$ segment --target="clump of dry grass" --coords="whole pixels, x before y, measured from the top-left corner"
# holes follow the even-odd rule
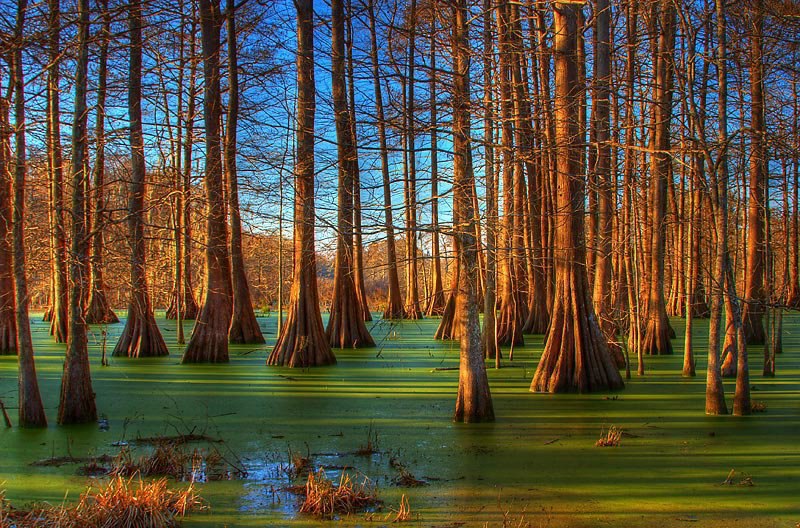
[[[399,508],[396,510],[392,507],[390,514],[386,518],[387,522],[394,514],[394,519],[390,522],[395,523],[404,522],[412,520],[412,515],[409,503],[407,498],[404,493],[401,497]]]
[[[751,411],[754,412],[766,412],[767,408],[767,406],[766,402],[762,401],[753,400],[751,403]]]
[[[321,468],[319,471],[310,473],[304,491],[304,499],[299,512],[330,519],[339,514],[347,515],[362,511],[380,502],[373,487],[366,478],[360,483],[356,482],[348,473],[342,473],[338,485],[326,477],[324,472]]]
[[[595,446],[598,447],[617,447],[621,445],[621,441],[623,434],[623,430],[618,428],[615,426],[611,426],[607,431],[603,430],[601,433],[601,437],[596,441]]]
[[[228,480],[245,477],[247,473],[244,469],[229,461],[215,448],[208,451],[195,449],[191,453],[179,444],[166,442],[155,445],[153,451],[135,459],[128,448],[123,448],[111,462],[111,467],[106,472],[113,476],[130,476],[138,474],[144,477],[159,476],[171,477],[177,480],[194,481]]]
[[[126,478],[117,475],[101,486],[87,489],[74,506],[37,505],[27,510],[16,510],[0,497],[0,528],[171,528],[179,526],[181,519],[191,512],[205,508],[192,483],[185,489],[177,490],[169,487],[165,478],[145,483],[139,475]]]

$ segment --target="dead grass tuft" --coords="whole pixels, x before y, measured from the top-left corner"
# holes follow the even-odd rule
[[[622,429],[620,429],[615,426],[611,426],[607,431],[605,430],[601,431],[601,437],[596,441],[595,446],[598,447],[617,447],[621,445],[621,440],[624,433]]]
[[[334,483],[326,477],[324,472],[321,468],[319,471],[310,473],[305,488],[305,496],[299,512],[329,519],[338,514],[347,515],[363,511],[379,503],[374,486],[365,477],[362,483],[357,483],[348,473],[342,473],[338,485]]]
[[[179,490],[170,488],[165,478],[146,483],[139,475],[127,478],[116,476],[97,488],[91,487],[81,495],[77,504],[73,506],[36,505],[27,510],[16,510],[0,496],[0,528],[171,528],[179,526],[181,519],[191,512],[203,509],[204,504],[191,483],[187,488]]]
[[[394,514],[394,518],[390,521],[393,523],[406,522],[412,520],[412,515],[409,503],[407,498],[405,494],[402,494],[399,507],[396,511],[393,507],[385,520],[388,521]]]

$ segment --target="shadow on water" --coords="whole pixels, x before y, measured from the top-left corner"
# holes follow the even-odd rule
[[[264,363],[275,337],[275,316],[260,319],[269,343],[262,347],[232,346],[230,365],[180,365],[181,349],[174,345],[174,323],[159,318],[172,355],[165,358],[134,360],[110,357],[110,367],[100,367],[102,336],[98,326],[90,337],[94,389],[105,426],[51,427],[44,431],[0,430],[0,486],[14,502],[76,498],[91,479],[76,474],[75,466],[32,467],[34,460],[70,454],[76,457],[115,455],[121,443],[149,436],[199,433],[224,440],[224,451],[235,455],[246,468],[247,478],[198,484],[211,508],[210,512],[187,519],[186,526],[319,526],[320,522],[297,514],[297,497],[285,488],[304,484],[304,475],[286,475],[292,451],[308,456],[313,470],[321,467],[334,482],[346,470],[371,479],[387,509],[398,504],[404,493],[424,526],[503,526],[503,519],[529,522],[531,526],[686,526],[791,526],[800,521],[800,444],[796,441],[800,425],[800,317],[792,312],[785,318],[784,353],[778,359],[778,378],[760,378],[760,351],[751,351],[753,399],[765,402],[767,411],[747,418],[706,417],[703,412],[706,330],[702,321],[694,325],[698,378],[681,378],[681,355],[647,358],[647,376],[629,381],[625,390],[613,395],[540,395],[527,391],[542,348],[542,336],[526,336],[527,346],[515,348],[514,368],[488,369],[498,422],[465,426],[451,423],[458,371],[434,369],[459,365],[457,344],[431,340],[438,318],[392,324],[378,321],[370,326],[379,345],[375,349],[337,351],[338,365],[306,371],[267,367]],[[41,386],[48,416],[55,422],[64,347],[51,342],[46,325],[35,316],[33,328]],[[14,417],[16,405],[16,359],[3,356],[0,360],[0,395]],[[620,448],[594,448],[602,430],[613,425],[625,431]],[[731,469],[752,476],[753,487],[721,485]],[[398,465],[427,485],[412,488],[398,485]],[[347,526],[376,526],[362,514],[339,521]],[[109,353],[123,325],[106,327]],[[372,452],[365,456],[356,453],[372,442]],[[673,320],[678,336],[682,336],[683,321]],[[727,395],[732,398],[733,382],[726,379]],[[674,340],[675,351],[682,350],[682,339]]]

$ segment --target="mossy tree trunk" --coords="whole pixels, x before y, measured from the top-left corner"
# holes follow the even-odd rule
[[[555,3],[554,9],[555,101],[555,139],[558,146],[556,184],[555,281],[555,297],[550,326],[542,355],[531,385],[531,392],[589,392],[623,388],[624,384],[608,349],[606,340],[602,334],[591,301],[585,262],[584,213],[585,179],[581,171],[581,148],[579,125],[575,119],[579,114],[581,88],[578,84],[577,49],[578,14],[582,6],[572,3]]]

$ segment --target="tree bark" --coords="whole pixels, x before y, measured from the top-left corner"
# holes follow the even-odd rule
[[[486,187],[486,279],[484,293],[483,349],[485,358],[495,358],[495,366],[499,368],[501,356],[500,348],[497,342],[496,323],[497,283],[497,224],[498,220],[497,187],[495,168],[494,130],[495,126],[493,83],[492,79],[494,50],[492,25],[492,0],[483,0],[483,69],[484,92],[483,96],[484,112],[484,150]]]
[[[98,54],[98,77],[95,131],[95,164],[93,177],[94,219],[91,229],[91,248],[90,267],[91,275],[89,299],[86,314],[86,322],[90,324],[108,324],[120,322],[107,300],[104,276],[105,238],[104,234],[107,218],[105,192],[105,117],[106,107],[108,50],[110,39],[111,14],[108,7],[108,0],[101,0],[103,23],[99,38],[100,46]]]
[[[749,65],[751,114],[750,141],[751,146],[748,215],[747,250],[745,272],[744,304],[742,314],[745,338],[748,345],[764,344],[766,338],[763,321],[764,307],[767,297],[764,287],[765,259],[765,229],[764,214],[767,204],[766,184],[767,170],[766,147],[765,143],[766,127],[764,112],[764,81],[763,44],[764,7],[762,0],[755,0],[748,21],[751,26]]]
[[[9,115],[11,104],[10,99],[14,84],[13,79],[9,76],[7,95],[0,93],[0,355],[17,355],[14,287],[13,248],[12,244],[13,226],[12,161],[10,144],[12,132]],[[13,57],[8,57],[9,64],[13,64]]]
[[[294,270],[290,305],[287,319],[268,360],[268,364],[295,367],[308,367],[334,364],[336,360],[324,330],[320,312],[317,286],[314,229],[315,224],[314,191],[314,141],[315,97],[313,29],[313,0],[296,0],[297,22],[297,103],[294,231]]]
[[[572,3],[555,3],[554,8],[555,103],[555,143],[558,147],[557,158],[556,190],[557,194],[555,253],[556,292],[549,331],[543,352],[531,385],[531,392],[589,392],[623,388],[624,384],[611,356],[601,331],[590,299],[586,263],[584,226],[585,175],[581,174],[580,126],[575,119],[579,114],[581,88],[577,81],[577,40],[579,5]]]
[[[719,122],[718,140],[721,148],[717,171],[711,173],[716,237],[714,264],[714,276],[716,280],[712,283],[711,300],[711,312],[709,320],[708,355],[706,382],[705,412],[712,415],[727,414],[727,410],[719,363],[720,332],[724,287],[722,282],[726,280],[726,267],[729,263],[727,248],[727,221],[728,209],[727,182],[728,178],[727,155],[727,72],[726,25],[724,0],[716,0],[717,30],[717,51]],[[729,284],[728,293],[732,289]]]
[[[53,266],[53,292],[51,302],[52,310],[50,332],[58,344],[67,342],[68,322],[68,302],[66,232],[64,213],[64,198],[63,163],[60,122],[60,66],[62,50],[60,39],[61,27],[60,0],[48,0],[49,11],[48,18],[49,60],[47,82],[47,145],[50,182],[52,225],[51,237]]]
[[[496,6],[500,56],[500,73],[502,149],[503,155],[502,159],[503,213],[501,276],[502,280],[500,310],[497,321],[497,340],[499,345],[519,346],[524,344],[522,329],[524,322],[521,311],[523,300],[519,290],[520,284],[515,250],[517,213],[515,200],[516,180],[520,177],[515,154],[514,135],[514,100],[512,87],[513,77],[510,8],[508,4],[501,2]]]
[[[787,298],[787,306],[800,310],[800,191],[800,153],[795,152],[792,161],[793,172],[792,183],[792,199],[793,207],[791,212],[790,225],[791,234],[789,240],[790,261],[789,266],[789,282]],[[798,81],[793,81],[792,85],[793,105],[793,116],[792,133],[794,138],[800,137],[800,94],[798,94]],[[785,214],[790,214],[788,209]]]
[[[328,325],[326,331],[331,347],[346,348],[353,348],[374,346],[374,342],[367,329],[364,321],[363,304],[359,298],[355,283],[353,243],[353,195],[361,189],[354,189],[355,176],[358,170],[358,161],[347,95],[345,67],[345,16],[343,0],[332,0],[331,5],[332,82],[333,102],[337,140],[337,150],[339,162],[337,244],[334,278],[334,289]]]
[[[265,341],[254,312],[252,299],[246,273],[242,245],[242,225],[240,211],[236,154],[237,150],[237,136],[239,104],[238,57],[234,0],[227,0],[226,14],[227,22],[228,54],[228,74],[229,78],[227,127],[225,141],[225,165],[227,176],[231,229],[230,248],[233,300],[232,316],[228,333],[230,343],[243,344],[263,344]]]
[[[183,160],[181,166],[183,172],[180,176],[181,182],[177,182],[178,190],[176,214],[182,217],[179,223],[182,227],[176,235],[183,241],[179,244],[176,240],[176,247],[179,245],[179,260],[177,264],[182,269],[180,281],[176,281],[176,289],[173,293],[173,298],[166,312],[166,319],[178,319],[177,311],[180,306],[182,320],[195,320],[199,310],[195,297],[193,285],[192,244],[191,198],[192,159],[194,139],[194,121],[196,109],[197,90],[196,86],[197,70],[196,36],[197,30],[196,2],[191,2],[190,28],[188,38],[189,62],[189,84],[187,96],[187,107],[182,137]],[[180,301],[176,298],[181,295]]]
[[[406,214],[406,258],[407,262],[406,275],[407,280],[405,306],[407,319],[421,319],[423,315],[420,306],[418,288],[417,224],[416,164],[416,142],[415,85],[416,17],[416,0],[410,0],[410,15],[408,19],[408,74],[406,104],[405,109],[407,126],[405,131],[406,139],[406,154],[408,162],[407,178],[405,182]]]
[[[647,319],[642,346],[646,354],[672,354],[672,348],[670,339],[675,336],[667,317],[664,292],[665,284],[665,230],[666,190],[671,173],[670,140],[670,125],[672,118],[673,75],[674,71],[673,58],[675,42],[675,10],[670,0],[662,0],[657,14],[660,19],[655,68],[656,77],[654,86],[653,133],[652,143],[655,149],[652,158],[652,166],[651,199],[649,207],[652,217],[651,243],[649,258]]]
[[[386,131],[386,124],[380,78],[376,24],[374,9],[374,0],[368,0],[367,9],[369,19],[370,39],[370,54],[379,144],[383,190],[386,237],[387,267],[388,285],[387,304],[383,314],[383,319],[404,319],[406,314],[401,295],[399,283],[399,278],[393,220],[391,189]]]
[[[616,340],[616,325],[613,318],[612,291],[612,226],[614,206],[611,159],[611,122],[610,109],[611,49],[610,31],[611,19],[611,6],[609,0],[595,0],[595,30],[592,129],[594,156],[594,165],[588,169],[594,174],[597,187],[597,230],[595,236],[594,262],[595,266],[593,296],[594,307],[597,314],[599,326],[614,356],[617,366],[622,367],[626,363],[621,349]]]
[[[13,183],[14,202],[13,207],[13,242],[14,292],[16,305],[15,318],[17,333],[16,345],[18,357],[18,412],[20,427],[47,427],[47,422],[38,385],[28,311],[29,305],[25,264],[25,243],[24,224],[26,165],[26,137],[25,78],[23,70],[22,51],[24,44],[24,30],[27,5],[27,0],[18,0],[14,36],[14,47],[11,67],[14,87],[15,143],[16,156]]]
[[[204,179],[207,201],[206,250],[206,277],[205,300],[196,321],[192,334],[182,358],[182,363],[228,363],[228,333],[232,316],[232,293],[230,256],[228,249],[228,233],[222,163],[220,124],[222,115],[219,60],[221,47],[220,32],[222,23],[219,0],[200,0],[199,7],[203,58],[204,88],[203,111],[205,127],[205,160]]]
[[[74,117],[72,132],[72,237],[70,267],[70,310],[67,346],[62,376],[58,420],[60,425],[97,422],[97,412],[89,365],[87,325],[84,315],[89,289],[89,232],[86,220],[87,198],[85,192],[88,175],[88,112],[87,103],[89,44],[89,0],[78,0],[78,55],[76,63]]]
[[[146,255],[144,225],[144,202],[146,179],[146,170],[143,139],[141,102],[142,96],[142,11],[141,0],[130,0],[128,18],[130,38],[130,72],[128,88],[128,107],[130,123],[131,168],[131,179],[129,187],[128,212],[128,234],[131,253],[131,291],[126,324],[113,352],[113,356],[142,357],[163,356],[168,355],[168,350],[154,319],[147,287],[146,270]]]
[[[459,222],[455,225],[461,276],[458,286],[457,301],[458,322],[461,328],[459,382],[454,417],[454,421],[467,423],[494,421],[494,410],[481,345],[478,298],[478,243],[474,224],[475,218],[472,202],[473,177],[468,159],[470,146],[469,75],[470,50],[468,33],[466,0],[454,0],[453,45],[454,70],[453,89],[453,200]]]
[[[431,9],[431,27],[429,65],[430,69],[430,109],[431,131],[430,144],[431,152],[430,156],[431,184],[431,249],[432,255],[431,272],[431,289],[426,310],[427,316],[439,316],[443,314],[446,302],[446,298],[443,286],[443,278],[440,249],[439,202],[439,161],[438,128],[437,65],[437,54],[436,43],[438,12],[437,0],[433,0],[433,5]]]

